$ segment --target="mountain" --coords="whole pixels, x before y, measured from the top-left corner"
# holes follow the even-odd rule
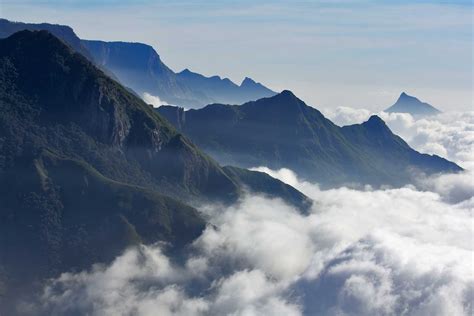
[[[248,171],[233,167],[222,168],[174,128],[151,107],[101,71],[83,56],[47,31],[22,31],[0,41],[0,202],[0,313],[10,314],[2,309],[9,300],[15,300],[45,279],[61,272],[87,268],[93,263],[110,261],[126,247],[138,243],[168,242],[171,251],[179,251],[200,234],[207,223],[197,210],[189,205],[210,201],[226,203],[235,201],[249,188],[263,194],[281,198],[303,210],[311,203],[305,196],[293,188],[262,173]]]
[[[190,108],[197,108],[213,102],[234,103],[238,104],[268,96],[272,96],[276,93],[248,78],[239,86],[226,78],[222,79],[218,76],[206,77],[186,69],[176,74],[162,62],[159,55],[151,46],[139,43],[110,42],[82,40],[84,44],[98,64],[110,70],[125,84],[141,95],[147,93],[159,97],[164,103],[175,104]]]
[[[190,107],[195,107],[200,106],[202,102],[210,102],[213,100],[202,93],[198,91],[194,91],[185,84],[179,81],[175,73],[162,62],[159,55],[151,46],[140,43],[111,42],[84,40],[82,42],[92,55],[97,64],[111,71],[119,78],[120,82],[136,91],[140,95],[147,93],[157,96],[166,103],[184,105]]]
[[[276,93],[249,78],[244,79],[240,87],[228,79],[222,79],[218,76],[206,77],[196,73],[191,73],[196,76],[188,76],[188,70],[178,73],[174,72],[162,62],[160,56],[151,46],[140,43],[116,42],[108,42],[92,40],[81,40],[69,26],[44,23],[38,24],[14,22],[4,19],[0,19],[0,38],[5,38],[20,30],[47,30],[62,40],[94,63],[110,77],[121,83],[142,97],[145,92],[157,97],[167,104],[174,104],[190,108],[198,108],[211,103],[218,102],[234,104],[239,104],[264,97],[275,95]]]
[[[0,38],[5,38],[19,31],[25,30],[27,29],[33,31],[46,30],[62,40],[69,45],[76,51],[80,53],[90,60],[92,60],[92,56],[82,43],[80,38],[76,35],[72,28],[68,26],[55,24],[43,23],[35,24],[37,23],[31,23],[13,22],[6,19],[0,19]]]
[[[421,101],[415,97],[408,95],[404,92],[402,92],[395,104],[386,109],[385,112],[408,113],[413,116],[418,117],[434,115],[441,113],[438,109],[427,103]]]
[[[230,104],[241,104],[251,100],[256,100],[263,97],[267,97],[275,95],[275,92],[256,82],[249,78],[244,79],[240,86],[237,85],[227,78],[221,78],[218,76],[206,77],[200,74],[191,72],[188,68],[177,74],[178,80],[195,91],[203,93],[211,98],[212,102],[216,102]],[[210,102],[205,103],[209,104]]]
[[[274,169],[286,167],[295,171],[301,178],[318,182],[327,186],[356,183],[376,185],[392,185],[397,186],[412,182],[415,171],[429,174],[462,170],[457,165],[437,156],[421,154],[411,148],[399,137],[393,134],[379,117],[374,116],[364,123],[340,128],[327,119],[317,110],[307,105],[288,90],[273,97],[265,98],[239,106],[218,104],[212,104],[198,110],[185,110],[171,106],[163,106],[155,109],[208,153],[223,164],[231,164],[243,167],[267,166]]]

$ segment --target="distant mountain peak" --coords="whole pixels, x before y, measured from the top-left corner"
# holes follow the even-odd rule
[[[440,113],[440,111],[431,105],[427,103],[420,101],[419,99],[404,92],[402,92],[397,100],[395,104],[385,110],[387,112],[408,113],[414,116],[425,116],[434,115]]]
[[[179,73],[181,74],[186,74],[193,73],[189,70],[191,69],[186,68]]]
[[[259,83],[256,82],[252,79],[248,77],[245,77],[240,86],[251,85],[255,85]]]
[[[397,101],[398,102],[407,102],[405,101],[412,102],[422,102],[419,99],[413,96],[411,96],[404,92],[402,92],[399,97]]]
[[[240,86],[240,88],[242,88],[247,91],[253,91],[255,95],[256,99],[266,96],[273,96],[277,94],[277,93],[271,90],[260,83],[256,81],[249,77],[245,77]]]

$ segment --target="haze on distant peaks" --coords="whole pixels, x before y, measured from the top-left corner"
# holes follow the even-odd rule
[[[427,116],[436,115],[442,112],[429,104],[421,101],[417,98],[409,95],[404,92],[402,92],[395,104],[386,109],[385,112],[396,113],[408,113],[412,115],[418,117],[423,116]]]

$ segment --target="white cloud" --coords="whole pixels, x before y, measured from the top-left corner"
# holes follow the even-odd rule
[[[359,124],[367,120],[374,112],[366,109],[346,107],[336,107],[338,108],[327,110],[325,111],[325,115],[335,123],[341,126],[349,125],[354,124]]]
[[[285,315],[315,314],[336,315],[469,315],[473,305],[474,275],[472,264],[473,253],[472,232],[472,208],[474,200],[470,194],[458,194],[458,178],[435,179],[452,184],[446,185],[431,183],[432,191],[419,191],[414,186],[397,189],[359,191],[347,188],[322,190],[316,185],[301,181],[289,170],[274,171],[266,168],[259,169],[290,183],[314,199],[315,203],[309,215],[302,215],[279,199],[270,199],[250,194],[234,205],[227,207],[210,205],[202,209],[212,220],[203,235],[194,244],[184,264],[173,263],[158,246],[145,246],[129,250],[108,266],[97,266],[89,272],[62,275],[47,287],[42,298],[43,310],[51,314],[88,313],[92,315],[132,314],[147,315],[159,313],[163,315]]]
[[[258,196],[249,196],[237,204],[228,208],[223,212],[219,208],[213,211],[210,221],[216,228],[209,227],[195,244],[210,257],[224,258],[230,264],[257,267],[265,271],[269,275],[275,278],[284,279],[290,278],[303,272],[309,263],[314,249],[309,237],[308,228],[303,217],[290,207],[279,200],[271,200]],[[275,260],[274,254],[287,254]]]
[[[167,104],[166,101],[162,100],[157,96],[152,95],[146,92],[145,92],[142,97],[143,101],[147,103],[152,105],[156,108],[162,105]]]

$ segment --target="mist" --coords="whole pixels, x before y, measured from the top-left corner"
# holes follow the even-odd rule
[[[156,108],[162,105],[167,104],[167,102],[161,99],[157,96],[149,94],[150,93],[145,92],[142,97],[143,101],[147,103],[152,105],[155,109]]]

